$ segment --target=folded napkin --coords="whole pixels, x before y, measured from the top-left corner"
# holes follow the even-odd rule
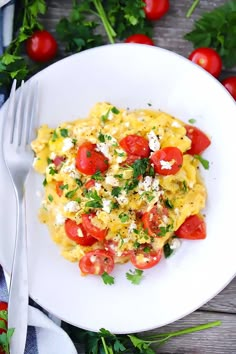
[[[32,305],[28,305],[28,328],[25,354],[77,354],[77,351],[73,343],[65,331],[60,326],[61,321],[44,310],[31,300],[30,301]],[[0,54],[1,56],[5,48],[11,41],[12,35],[14,8],[14,1],[0,0]],[[0,301],[8,302],[9,276],[4,271],[0,264]],[[0,108],[7,97],[4,88],[0,87]],[[1,135],[2,122],[0,122],[0,133]],[[0,148],[0,159],[2,159],[2,152]]]

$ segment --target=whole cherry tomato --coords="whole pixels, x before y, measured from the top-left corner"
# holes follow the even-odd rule
[[[40,30],[42,31],[37,31],[33,33],[33,34],[26,42],[26,50],[28,55],[32,60],[40,62],[46,62],[54,58],[57,52],[57,43],[53,36],[47,31],[45,30]]]
[[[146,5],[144,8],[145,14],[147,19],[152,20],[158,20],[168,12],[170,4],[169,5],[169,0],[144,0],[144,2]]]
[[[148,140],[141,136],[133,134],[134,135],[128,135],[121,140],[120,142],[120,146],[125,150],[128,155],[136,155],[134,156],[145,158],[149,156],[150,152],[149,144]]]
[[[82,214],[82,224],[84,228],[87,233],[95,238],[100,241],[101,241],[106,237],[108,230],[109,229],[100,229],[92,223],[92,218],[96,215],[92,213],[89,214]]]
[[[96,144],[92,144],[91,142],[85,142],[79,147],[76,158],[76,167],[80,172],[85,174],[88,175],[92,175],[99,171],[101,172],[105,172],[108,168],[109,167],[108,163],[108,159],[105,157],[103,153],[95,150],[96,148]]]
[[[136,34],[129,36],[125,41],[125,43],[134,43],[145,44],[154,46],[154,43],[151,38],[143,34]]]
[[[232,77],[225,78],[222,82],[223,86],[227,89],[234,99],[236,100],[236,76],[232,76]]]
[[[210,48],[203,47],[195,49],[189,56],[189,59],[203,68],[215,77],[217,77],[220,75],[222,68],[222,60],[218,53],[214,50]]]

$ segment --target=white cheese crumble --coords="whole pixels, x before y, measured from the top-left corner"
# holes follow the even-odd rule
[[[149,143],[149,147],[151,151],[156,151],[160,149],[160,143],[158,138],[153,130],[151,130],[147,135]]]
[[[133,221],[132,221],[129,227],[128,232],[131,233],[135,230],[133,229],[137,229],[137,226],[135,222]]]
[[[80,227],[78,227],[77,233],[78,237],[84,237],[83,231],[82,231]]]
[[[181,245],[181,241],[177,238],[173,238],[169,243],[171,250],[175,250],[179,248]]]
[[[97,143],[97,145],[96,150],[102,152],[106,158],[107,157],[109,159],[111,159],[111,156],[109,152],[109,144],[107,143],[102,143],[101,142]]]
[[[113,186],[119,186],[119,182],[115,177],[108,175],[107,177],[106,175],[105,182],[107,184]]]
[[[106,212],[106,213],[110,213],[111,209],[111,201],[106,199],[103,199],[102,202],[103,205],[102,210]]]
[[[80,208],[79,204],[75,201],[71,201],[67,203],[64,207],[64,211],[67,212],[77,212]]]
[[[155,177],[152,184],[152,190],[154,191],[158,191],[159,189],[159,179],[156,177]]]
[[[75,164],[74,162],[70,164],[67,163],[62,166],[61,171],[62,172],[68,174],[73,178],[79,178],[80,176],[80,175],[76,169]]]
[[[151,189],[152,184],[153,180],[152,177],[148,176],[144,177],[144,180],[139,182],[138,187],[140,191],[139,192],[143,191],[142,190],[146,191],[150,191]]]
[[[100,183],[97,182],[96,181],[94,186],[96,191],[100,191],[102,186]]]
[[[59,226],[64,224],[66,219],[62,214],[58,212],[56,215],[55,219],[55,223],[58,227]]]
[[[71,138],[68,137],[63,140],[63,144],[62,151],[64,152],[69,151],[73,146],[74,148],[74,144]]]
[[[161,161],[160,159],[161,169],[165,169],[170,170],[172,167],[172,163],[168,161],[162,160]]]
[[[114,116],[114,115],[112,111],[109,111],[108,118],[108,120],[112,120]]]
[[[114,198],[116,198],[116,199],[120,205],[124,205],[128,204],[128,198],[126,196],[126,192],[123,190],[119,196]]]
[[[181,124],[176,121],[174,121],[171,126],[173,127],[180,128],[181,126]]]
[[[57,157],[56,153],[55,152],[51,152],[51,154],[49,156],[50,159],[53,160]]]

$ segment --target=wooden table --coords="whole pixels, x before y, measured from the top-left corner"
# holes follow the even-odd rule
[[[198,310],[190,315],[172,324],[152,332],[168,331],[183,328],[221,319],[222,326],[205,331],[188,335],[178,338],[173,339],[158,350],[158,353],[199,354],[236,354],[236,277],[221,293]],[[201,0],[200,4],[190,19],[186,19],[185,15],[187,10],[191,4],[193,0],[186,0],[180,1],[170,0],[171,8],[168,14],[162,19],[156,23],[154,40],[156,45],[173,51],[187,57],[192,50],[192,45],[183,39],[183,35],[191,30],[194,22],[204,12],[212,9],[225,3],[225,0]],[[45,27],[55,34],[55,26],[59,19],[69,13],[72,1],[60,0],[48,0],[48,10],[43,20]],[[222,77],[232,74],[236,75],[236,67],[230,71],[222,73]],[[59,53],[63,56],[62,47]],[[78,347],[78,353],[83,353]]]

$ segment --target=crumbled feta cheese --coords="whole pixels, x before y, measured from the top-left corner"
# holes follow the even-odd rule
[[[102,201],[103,205],[102,210],[106,212],[106,213],[110,213],[111,209],[111,200],[103,199]]]
[[[67,203],[64,207],[64,211],[67,212],[77,212],[80,208],[79,204],[75,201],[71,201]]]
[[[55,152],[51,152],[51,154],[49,156],[50,159],[53,160],[57,157],[56,153]]]
[[[102,152],[106,158],[107,157],[109,159],[111,159],[111,156],[109,152],[109,144],[107,143],[102,143],[101,142],[97,143],[97,145],[96,150]]]
[[[176,121],[174,121],[171,126],[173,127],[180,128],[181,126],[181,124]]]
[[[114,116],[114,115],[112,111],[109,111],[108,118],[108,120],[112,120]]]
[[[62,151],[64,152],[69,151],[73,146],[74,148],[74,144],[71,138],[68,137],[64,139],[63,144]]]
[[[64,224],[66,219],[62,214],[58,212],[56,215],[55,219],[55,223],[58,227],[59,226]]]
[[[132,233],[134,229],[137,229],[137,226],[135,222],[133,221],[132,221],[129,227],[128,232],[131,233]]]
[[[179,248],[181,245],[181,241],[177,238],[173,238],[169,243],[171,250],[175,250]]]
[[[125,193],[124,189],[118,197],[116,197],[116,199],[120,205],[124,205],[128,204],[128,198],[126,196],[126,191]]]
[[[79,226],[77,232],[78,237],[84,237],[84,235],[82,230]]]
[[[175,208],[174,211],[177,216],[178,216],[180,212],[179,209],[180,208]]]
[[[90,257],[90,261],[91,263],[95,263],[97,258],[96,255],[91,255]]]
[[[67,164],[67,163],[62,166],[61,171],[62,172],[68,174],[73,178],[79,178],[80,176],[80,175],[76,169],[75,166],[75,162],[74,162],[70,164]]]
[[[167,224],[168,224],[169,218],[165,215],[163,215],[163,219],[162,217],[164,223]]]
[[[97,182],[96,181],[94,186],[96,191],[100,191],[102,186],[100,183]]]
[[[149,143],[149,147],[151,151],[156,151],[160,149],[160,143],[158,138],[153,130],[151,130],[147,135]]]
[[[152,184],[152,187],[151,187],[153,191],[158,191],[159,189],[159,179],[156,177],[155,177]]]
[[[161,161],[160,159],[161,169],[165,169],[170,170],[172,167],[172,163],[168,161],[162,160]]]
[[[119,181],[115,178],[112,176],[108,175],[107,177],[106,175],[105,182],[107,184],[113,186],[119,186]]]

